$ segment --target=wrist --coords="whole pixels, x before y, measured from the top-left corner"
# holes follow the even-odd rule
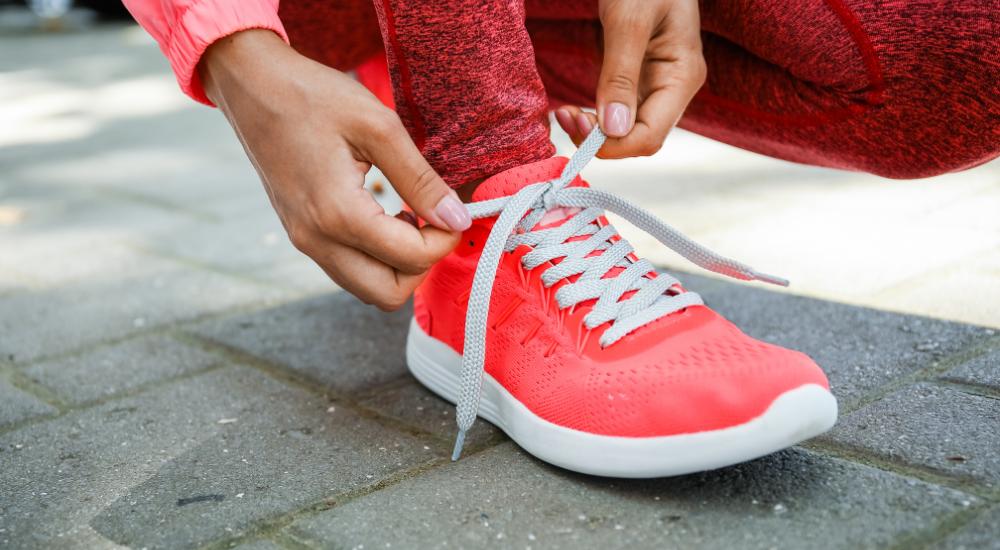
[[[227,90],[237,87],[246,87],[247,81],[259,77],[260,68],[274,66],[271,61],[274,56],[285,55],[292,49],[273,31],[262,29],[248,29],[231,34],[217,40],[206,49],[199,62],[197,70],[206,94],[210,100],[219,105],[223,102]]]

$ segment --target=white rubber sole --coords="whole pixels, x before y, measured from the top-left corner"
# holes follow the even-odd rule
[[[829,391],[815,384],[805,385],[780,395],[762,415],[738,426],[705,432],[657,437],[626,437],[599,435],[559,426],[534,414],[488,374],[484,373],[479,416],[497,426],[528,452],[542,460],[570,470],[594,475],[629,478],[646,478],[678,475],[714,469],[750,460],[784,449],[829,430],[837,419],[838,409],[836,400]],[[412,374],[431,391],[454,404],[459,394],[462,357],[444,343],[430,336],[413,320],[410,327],[407,344],[407,363]]]

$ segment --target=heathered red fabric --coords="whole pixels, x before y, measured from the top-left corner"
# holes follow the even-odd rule
[[[949,2],[898,0],[806,0],[788,3],[775,0],[703,0],[701,10],[708,79],[679,124],[684,128],[739,147],[791,161],[870,172],[893,178],[922,177],[972,167],[1000,154],[1000,0],[956,0]],[[603,51],[595,0],[437,0],[373,0],[322,0],[282,0],[280,13],[294,47],[341,70],[358,66],[385,45],[398,113],[432,165],[454,186],[550,156],[546,110],[561,103],[592,105]]]

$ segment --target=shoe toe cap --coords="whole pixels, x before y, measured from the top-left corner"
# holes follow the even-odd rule
[[[748,422],[761,415],[783,394],[812,383],[828,390],[829,384],[823,371],[805,354],[762,343],[761,351],[753,356],[729,363],[722,361],[687,371],[670,391],[665,391],[650,401],[646,419],[656,426],[655,430],[662,435],[707,431],[732,427]]]
[[[622,366],[604,371],[603,396],[605,415],[599,422],[604,433],[636,437],[666,436],[723,429],[741,425],[763,414],[776,399],[787,392],[812,384],[829,389],[828,379],[818,365],[805,354],[755,340],[738,332],[736,336],[708,339],[683,350],[669,350],[656,359],[641,366]]]

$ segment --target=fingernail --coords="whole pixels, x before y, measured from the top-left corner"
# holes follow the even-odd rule
[[[555,111],[555,116],[558,122],[562,129],[568,133],[572,133],[573,129],[573,121],[571,113],[565,109],[559,109]]]
[[[593,126],[588,117],[583,113],[577,114],[577,124],[579,129],[581,133],[585,136],[589,135],[592,130],[593,130]]]
[[[609,136],[620,137],[627,135],[630,129],[631,120],[629,108],[622,103],[614,102],[605,107],[604,126]]]
[[[442,198],[435,208],[435,212],[440,219],[453,231],[463,231],[467,229],[471,226],[472,220],[467,208],[462,202],[455,197],[449,194]]]

